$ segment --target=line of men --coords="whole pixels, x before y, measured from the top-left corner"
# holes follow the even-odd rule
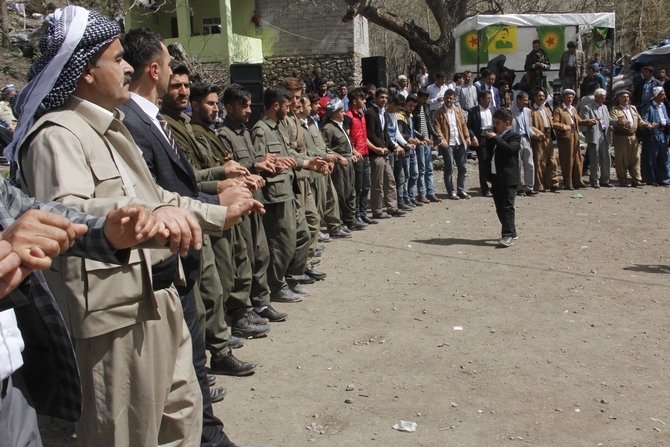
[[[266,335],[270,321],[284,321],[288,315],[274,310],[270,301],[300,301],[307,292],[298,286],[326,276],[307,265],[310,237],[304,213],[292,188],[296,169],[326,172],[329,164],[323,158],[289,154],[277,124],[284,108],[269,107],[267,133],[263,137],[262,122],[254,130],[254,145],[244,123],[249,117],[250,94],[234,87],[224,94],[228,115],[224,133],[214,134],[210,127],[217,115],[218,91],[209,85],[198,86],[192,100],[193,123],[182,113],[191,100],[188,73],[182,65],[173,63],[159,35],[147,29],[132,30],[121,39],[119,25],[95,12],[72,6],[55,11],[41,45],[42,54],[31,68],[29,83],[19,94],[15,109],[20,118],[14,142],[5,153],[12,164],[12,175],[26,193],[41,200],[55,200],[84,212],[109,217],[96,220],[50,205],[76,222],[95,222],[94,240],[73,253],[94,259],[55,256],[69,248],[83,229],[59,222],[66,234],[57,251],[32,237],[31,257],[54,257],[37,293],[52,299],[49,308],[36,300],[12,300],[10,307],[27,302],[48,324],[44,327],[30,323],[21,328],[27,346],[43,351],[38,335],[59,339],[56,362],[45,366],[25,351],[26,367],[20,368],[21,337],[10,331],[13,351],[0,354],[11,359],[9,371],[2,370],[3,390],[0,412],[0,440],[2,445],[41,445],[34,410],[75,421],[78,445],[199,445],[234,447],[212,409],[212,401],[223,399],[224,389],[209,390],[216,377],[206,374],[207,348],[212,354],[208,370],[216,374],[247,375],[257,366],[236,359],[230,350],[233,339],[228,333],[228,321],[239,346],[246,338]],[[8,216],[2,228],[35,204],[11,189],[5,199]],[[129,252],[119,251],[158,234],[159,241]],[[99,230],[107,221],[114,225],[103,234]]]

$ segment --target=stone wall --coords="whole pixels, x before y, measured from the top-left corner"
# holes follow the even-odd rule
[[[269,80],[276,76],[281,81],[284,77],[296,76],[302,80],[303,74],[309,74],[316,69],[321,73],[322,78],[329,82],[330,91],[335,93],[340,83],[346,83],[350,88],[361,84],[362,79],[360,55],[354,52],[347,54],[329,54],[283,57],[266,57],[263,69],[266,86]]]

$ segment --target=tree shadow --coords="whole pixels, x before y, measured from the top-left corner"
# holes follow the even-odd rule
[[[412,242],[425,244],[428,245],[441,245],[445,246],[460,245],[483,246],[489,247],[497,245],[497,239],[479,239],[447,238],[432,238],[434,239],[414,240]]]
[[[653,273],[670,274],[670,266],[666,265],[646,265],[636,264],[636,265],[625,267],[624,270],[631,271],[649,273]]]

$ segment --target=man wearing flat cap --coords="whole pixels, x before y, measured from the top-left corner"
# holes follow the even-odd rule
[[[571,89],[575,91],[575,96],[579,98],[579,87],[583,79],[585,74],[584,72],[586,63],[583,51],[577,50],[577,46],[574,41],[570,41],[566,44],[568,49],[562,55],[559,68],[559,79],[562,81],[563,89]]]
[[[165,191],[156,185],[140,152],[122,122],[123,114],[116,108],[130,98],[128,86],[133,69],[124,60],[118,24],[93,11],[73,6],[58,10],[47,18],[48,29],[40,44],[41,55],[32,66],[28,76],[30,81],[18,96],[15,109],[20,114],[14,144],[4,152],[12,164],[12,177],[21,180],[24,190],[41,200],[56,200],[97,216],[130,203],[142,204],[171,231],[170,249],[174,253],[186,254],[190,245],[198,249],[201,243],[201,231],[217,235],[234,224],[242,214],[261,207],[253,199],[236,200],[228,207],[209,205]],[[76,425],[78,446],[120,446],[199,445],[202,426],[202,397],[193,367],[190,338],[174,282],[179,281],[180,259],[162,247],[158,249],[132,250],[129,265],[120,267],[100,262],[69,258],[56,260],[45,276],[63,314],[75,346],[81,380],[82,417]]]
[[[636,187],[644,185],[640,171],[640,146],[636,134],[639,129],[651,129],[651,126],[643,120],[636,108],[630,104],[630,100],[631,96],[629,90],[621,90],[616,93],[618,104],[611,109],[610,113],[611,123],[613,127],[612,134],[612,140],[615,156],[615,170],[621,187],[626,187],[631,186]],[[627,175],[631,176],[631,183],[628,182]]]
[[[572,104],[576,94],[574,90],[570,89],[565,89],[562,94],[562,104],[555,109],[553,115],[553,121],[555,125],[559,154],[559,158],[563,179],[564,188],[567,190],[573,190],[576,188],[586,187],[582,180],[582,156],[580,151],[579,130],[579,126],[591,126],[597,123],[597,119],[585,120],[580,117],[576,108]]]
[[[665,103],[666,95],[662,86],[655,86],[652,92],[652,99],[641,107],[640,112],[642,119],[651,125],[651,129],[643,133],[642,137],[641,164],[641,170],[642,180],[646,183],[655,186],[670,186],[670,179],[668,153],[668,127],[670,124],[670,117]]]
[[[12,84],[6,84],[0,92],[0,121],[2,121],[9,130],[13,131],[16,125],[17,121],[13,113],[9,100],[12,96],[16,95],[16,87]]]

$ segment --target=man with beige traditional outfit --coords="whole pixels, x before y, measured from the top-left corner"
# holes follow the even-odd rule
[[[630,104],[630,92],[626,90],[622,90],[617,93],[618,104],[611,109],[610,114],[613,135],[612,140],[615,157],[615,170],[621,187],[626,187],[630,186],[637,187],[643,185],[640,169],[640,145],[636,135],[638,128],[650,129],[652,127],[648,123],[644,122],[636,108]],[[628,182],[627,173],[632,178],[631,183]]]
[[[229,207],[206,205],[163,190],[154,182],[138,148],[121,122],[123,114],[116,108],[129,98],[128,83],[132,68],[124,61],[118,25],[94,11],[70,6],[58,10],[47,19],[49,26],[40,46],[42,54],[31,67],[30,82],[21,92],[16,105],[20,122],[16,135],[17,146],[9,146],[4,153],[13,164],[12,174],[16,174],[16,162],[20,163],[21,181],[25,190],[41,200],[56,200],[97,215],[131,203],[145,205],[172,233],[171,250],[185,256],[191,243],[199,250],[201,242],[200,224],[205,232],[217,235],[234,224],[242,214],[260,208],[256,201],[233,198]],[[68,258],[55,260],[52,269],[45,272],[46,279],[57,300],[75,344],[82,385],[83,417],[76,425],[78,446],[199,446],[202,423],[202,397],[193,368],[190,338],[174,283],[178,281],[179,257],[173,258],[172,267],[154,273],[151,268],[171,259],[170,251],[145,249],[132,251],[128,266],[120,267],[94,261]]]

